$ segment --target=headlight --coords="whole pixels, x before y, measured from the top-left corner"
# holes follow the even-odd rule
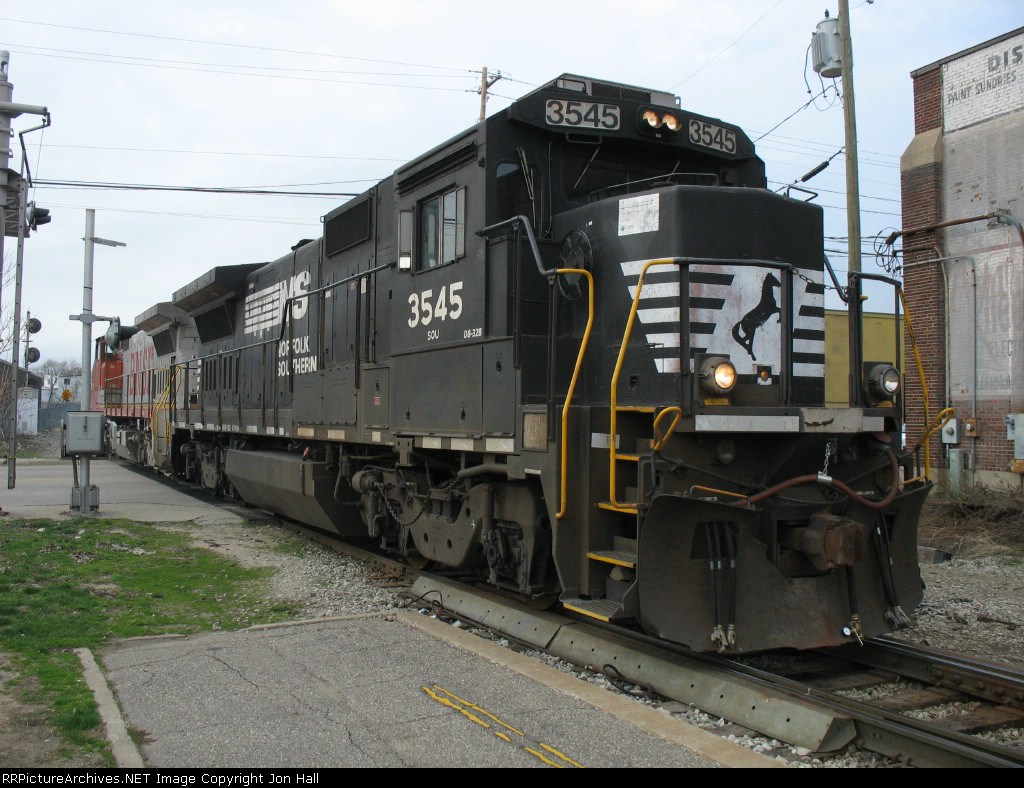
[[[649,109],[643,113],[642,118],[647,124],[653,128],[657,128],[661,126],[662,120],[658,113],[653,110]]]
[[[899,372],[895,368],[889,367],[883,374],[881,380],[882,388],[891,396],[895,396],[900,389],[901,383]]]
[[[705,390],[716,397],[726,394],[732,390],[736,383],[736,369],[729,359],[718,356],[706,358],[701,366],[700,375],[700,381]]]
[[[877,402],[894,400],[901,388],[901,377],[899,371],[890,364],[876,364],[870,368],[865,378],[866,387],[869,398]]]
[[[683,126],[683,121],[681,116],[669,110],[662,109],[657,107],[648,107],[643,109],[640,116],[640,129],[644,131],[665,129],[674,133],[679,132]],[[654,136],[661,136],[659,133]]]

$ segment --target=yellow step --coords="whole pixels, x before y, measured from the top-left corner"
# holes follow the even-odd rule
[[[586,553],[589,559],[635,570],[637,558],[635,554],[619,550],[604,550],[602,551],[594,551]]]
[[[605,622],[609,622],[625,617],[622,606],[615,602],[604,599],[593,600],[574,598],[561,601],[565,609]]]

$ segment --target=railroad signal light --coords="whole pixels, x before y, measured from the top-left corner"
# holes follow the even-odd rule
[[[24,325],[26,336],[25,338],[26,342],[24,354],[24,359],[26,365],[39,361],[41,355],[39,349],[29,346],[29,335],[38,333],[42,327],[41,321],[37,318],[33,317],[28,313],[27,318]]]
[[[104,340],[108,353],[113,353],[121,343],[140,331],[138,327],[121,324],[120,318],[113,318],[104,336]]]
[[[36,205],[34,201],[27,204],[26,212],[26,224],[32,230],[36,230],[39,225],[45,224],[51,222],[50,210]]]

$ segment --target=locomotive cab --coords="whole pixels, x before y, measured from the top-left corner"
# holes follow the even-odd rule
[[[565,607],[601,620],[636,619],[652,633],[695,648],[740,651],[804,645],[836,645],[903,626],[922,595],[916,556],[916,522],[928,483],[902,490],[900,473],[910,478],[909,457],[902,452],[898,370],[893,359],[861,371],[855,352],[849,376],[856,382],[849,408],[825,407],[825,262],[821,207],[770,193],[764,187],[763,166],[743,132],[721,121],[692,115],[658,94],[564,76],[508,111],[511,118],[534,125],[558,126],[549,143],[560,166],[548,168],[552,206],[544,233],[562,246],[557,267],[592,271],[595,311],[579,392],[567,412],[571,439],[590,447],[585,464],[563,494],[584,499],[586,505],[570,506],[555,528],[555,554]],[[587,317],[580,307],[580,276],[557,277],[557,336],[582,338]],[[593,127],[562,131],[573,110]],[[853,312],[850,346],[860,348],[859,313]],[[563,341],[552,353],[572,357]],[[582,95],[562,99],[567,84]],[[597,97],[616,96],[613,110]]]

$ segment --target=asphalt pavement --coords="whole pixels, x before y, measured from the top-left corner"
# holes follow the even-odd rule
[[[400,768],[650,768],[772,767],[780,764],[639,702],[594,685],[429,616],[405,611],[170,638],[127,640],[98,655],[126,727],[142,740],[138,761],[147,768],[239,769]]]

